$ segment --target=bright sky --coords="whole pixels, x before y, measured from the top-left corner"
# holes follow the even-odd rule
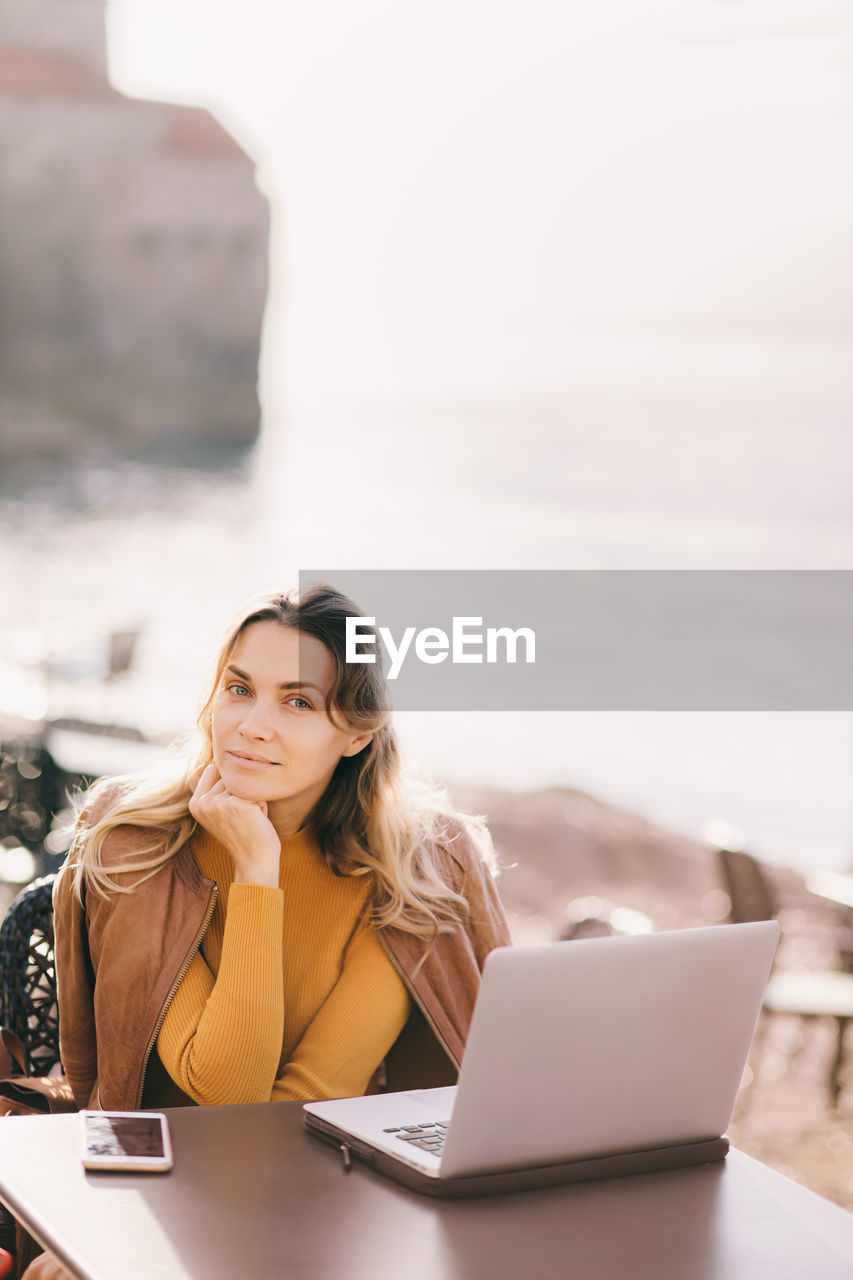
[[[209,104],[261,162],[261,183],[277,200],[279,282],[287,275],[292,359],[309,392],[326,382],[330,349],[347,386],[423,389],[494,386],[496,366],[511,380],[531,376],[546,385],[572,327],[598,317],[679,322],[696,316],[725,324],[837,328],[853,320],[850,240],[853,182],[838,158],[848,143],[853,91],[847,68],[853,44],[853,12],[838,0],[747,0],[736,6],[704,0],[601,0],[595,5],[559,5],[550,0],[435,0],[427,6],[395,0],[277,0],[109,0],[109,41],[113,79],[125,92]]]

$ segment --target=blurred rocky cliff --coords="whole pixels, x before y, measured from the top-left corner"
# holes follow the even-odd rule
[[[0,0],[0,457],[146,447],[190,442],[243,443],[253,439],[258,429],[257,366],[267,285],[268,205],[256,184],[253,162],[207,110],[129,99],[114,89],[107,80],[104,0]]]

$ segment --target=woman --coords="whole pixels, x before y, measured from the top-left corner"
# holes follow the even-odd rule
[[[248,602],[225,637],[199,718],[202,747],[176,779],[111,781],[95,788],[54,896],[62,1060],[78,1105],[121,1110],[156,1105],[211,1104],[356,1095],[377,1087],[424,1087],[455,1081],[485,955],[510,939],[493,881],[491,846],[482,825],[451,813],[436,792],[417,786],[403,773],[379,665],[345,663],[345,617],[359,614],[355,604],[326,586],[316,586],[301,594],[271,595]]]
[[[379,665],[345,663],[345,618],[360,615],[354,603],[328,587],[316,586],[301,594],[270,595],[248,602],[225,636],[199,717],[201,747],[177,777],[111,780],[93,788],[54,894],[61,1056],[77,1105],[109,1109],[320,1098],[452,1083],[456,1078],[485,956],[510,938],[493,880],[494,857],[483,825],[451,813],[441,795],[404,775]],[[62,1265],[48,1252],[30,1263],[25,1280],[68,1280]]]

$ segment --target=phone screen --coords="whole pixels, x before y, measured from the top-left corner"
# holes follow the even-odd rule
[[[156,1158],[165,1156],[162,1126],[159,1117],[142,1115],[121,1116],[95,1115],[86,1116],[86,1149],[89,1154],[96,1157],[133,1157]]]

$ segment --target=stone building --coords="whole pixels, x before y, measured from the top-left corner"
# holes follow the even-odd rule
[[[130,99],[115,90],[107,80],[104,0],[0,0],[0,456],[139,448],[250,441],[258,430],[257,367],[267,285],[268,205],[256,186],[253,162],[208,111],[183,106]]]

